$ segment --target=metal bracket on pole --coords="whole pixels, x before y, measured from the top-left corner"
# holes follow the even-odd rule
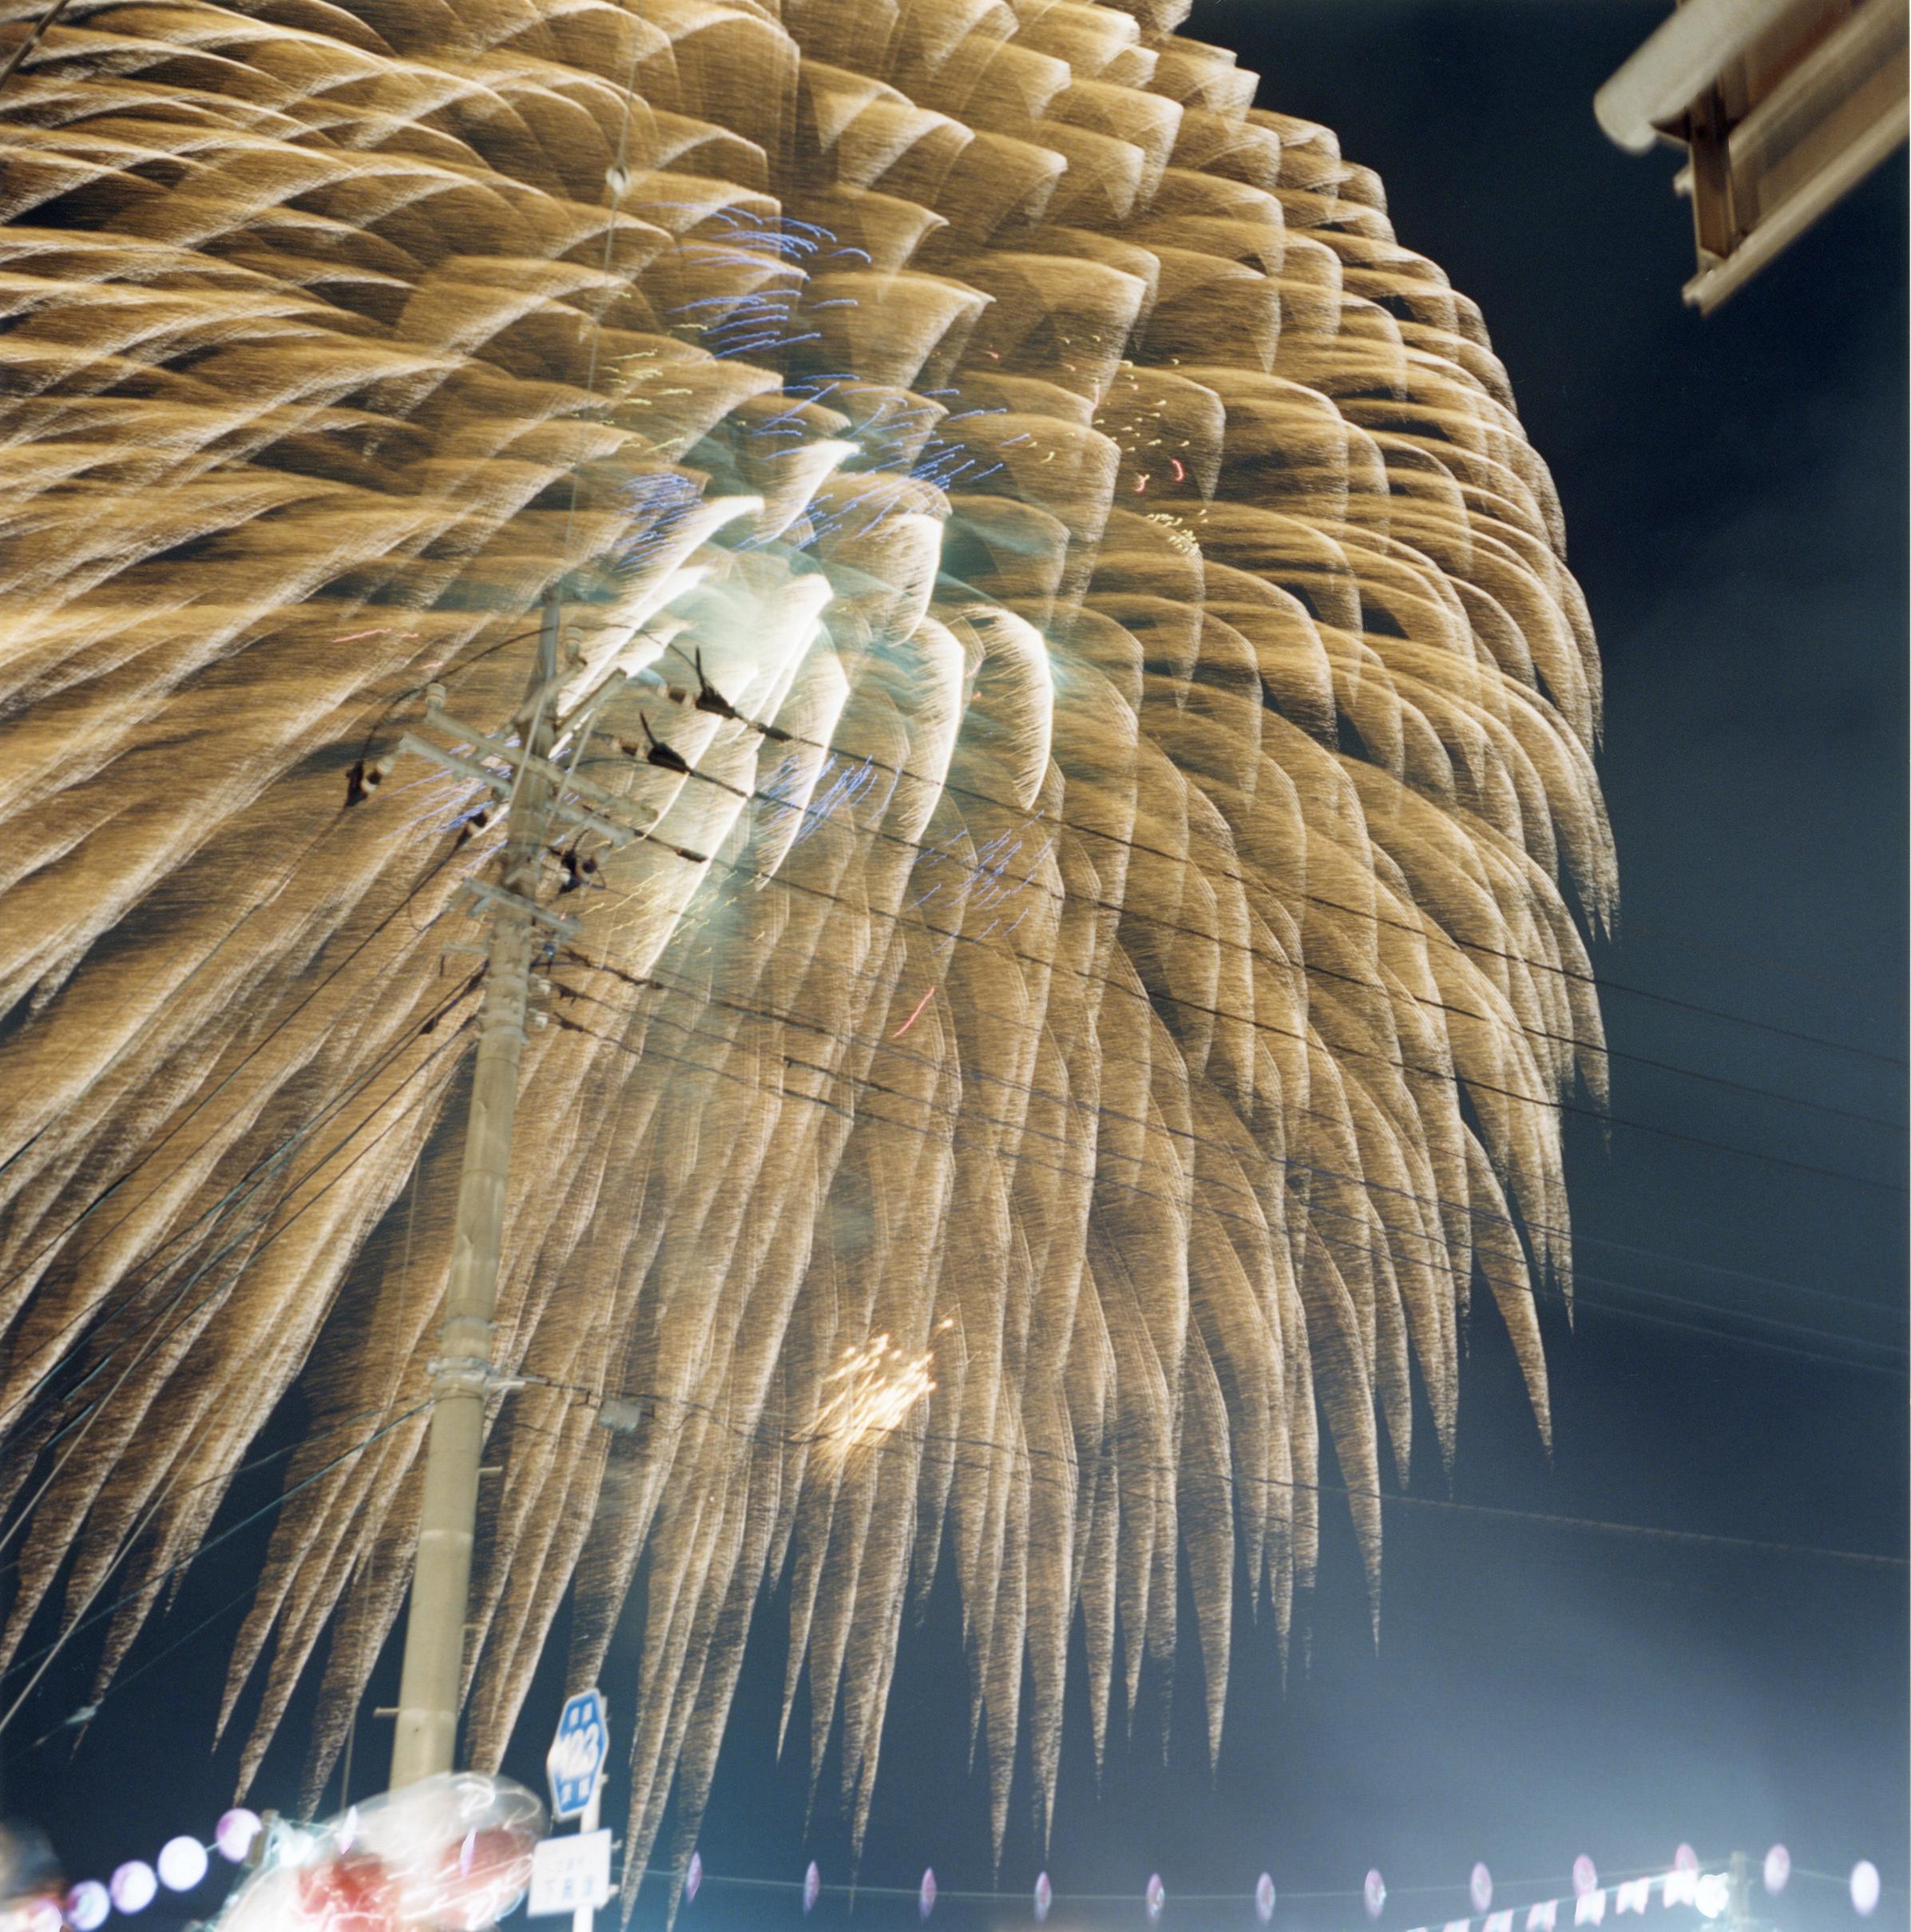
[[[554,913],[529,899],[481,880],[466,880],[460,889],[477,901],[472,916],[482,916],[484,912],[497,913],[509,906],[519,917],[544,927],[560,938],[575,938],[582,929],[578,921]]]
[[[513,795],[512,778],[408,730],[401,735],[398,752],[422,756],[467,781],[484,786],[495,798],[508,801]],[[542,760],[525,760],[516,748],[502,746],[459,726],[457,732],[482,745],[487,755],[509,760],[514,772],[522,763],[535,768],[540,779],[614,806],[619,803],[613,795],[589,787]],[[628,843],[636,835],[633,830],[569,802],[553,799],[544,808],[549,819],[576,831],[593,834],[614,847]]]

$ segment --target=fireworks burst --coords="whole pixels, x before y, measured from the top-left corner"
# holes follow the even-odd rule
[[[936,1389],[930,1372],[933,1355],[909,1357],[884,1334],[860,1347],[846,1347],[842,1364],[826,1378],[815,1432],[827,1457],[839,1471],[854,1456],[895,1432]]]
[[[1094,1740],[1175,1655],[1180,1565],[1192,1575],[1210,1745],[1218,1740],[1238,1594],[1265,1599],[1282,1638],[1316,1561],[1323,1418],[1377,1590],[1381,1459],[1408,1466],[1417,1379],[1448,1457],[1471,1283],[1487,1284],[1548,1426],[1534,1288],[1570,1286],[1557,1097],[1604,1075],[1592,979],[1574,916],[1610,908],[1613,859],[1593,768],[1600,672],[1553,497],[1474,306],[1393,236],[1379,183],[1320,128],[1264,109],[1226,51],[1178,37],[1177,0],[574,0],[72,2],[0,93],[0,464],[10,501],[0,698],[0,1425],[18,1568],[3,1652],[55,1626],[101,1639],[103,1691],[288,1394],[309,1417],[222,1715],[264,1674],[248,1779],[308,1670],[323,1672],[319,1779],[403,1604],[475,1008],[470,886],[489,886],[537,606],[562,604],[566,699],[605,686],[557,751],[569,823],[544,883],[577,930],[549,946],[517,1117],[468,1677],[467,1750],[494,1767],[567,1591],[576,1682],[593,1681],[636,1578],[646,1604],[626,1871],[643,1871],[669,1798],[692,1842],[757,1602],[780,1577],[793,1607],[785,1720],[807,1668],[814,1765],[835,1728],[859,1841],[905,1609],[953,1571],[999,1843],[1022,1734],[1045,1823],[1054,1789],[1070,1629],[1084,1630]],[[402,752],[427,710],[457,724],[455,778]]]

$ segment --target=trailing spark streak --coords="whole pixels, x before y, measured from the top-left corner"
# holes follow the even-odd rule
[[[319,1776],[403,1601],[458,1153],[461,1061],[478,998],[457,894],[494,861],[501,762],[474,740],[456,781],[397,754],[437,684],[447,714],[508,746],[541,599],[562,597],[572,700],[603,693],[559,752],[575,803],[640,835],[566,838],[549,876],[582,930],[544,966],[553,1022],[527,1049],[500,1296],[500,1360],[470,1662],[469,1749],[495,1765],[565,1591],[576,1586],[573,1676],[593,1679],[643,1555],[645,1621],[627,1871],[642,1871],[673,1788],[688,1849],[760,1593],[787,1578],[817,1765],[835,1724],[860,1836],[905,1605],[954,1571],[1000,1836],[1025,1726],[1042,1819],[1053,1798],[1068,1631],[1082,1617],[1096,1734],[1176,1649],[1177,1565],[1187,1557],[1215,1741],[1237,1587],[1267,1597],[1282,1635],[1315,1565],[1322,1416],[1376,1576],[1381,1453],[1406,1468],[1416,1371],[1449,1455],[1470,1281],[1489,1283],[1547,1427],[1534,1281],[1570,1285],[1556,1096],[1603,1077],[1598,1018],[1568,895],[1596,922],[1612,903],[1611,843],[1592,768],[1600,672],[1552,495],[1474,307],[1392,235],[1378,182],[1320,129],[1263,109],[1227,52],[1176,37],[1179,0],[75,0],[0,93],[0,1472],[27,1522],[5,1649],[105,1605],[108,1683],[171,1571],[196,1550],[267,1415],[295,1387],[312,1416],[230,1685],[265,1677],[248,1777],[307,1670],[324,1672]],[[387,782],[342,811],[352,768]],[[15,40],[40,0],[0,0]]]

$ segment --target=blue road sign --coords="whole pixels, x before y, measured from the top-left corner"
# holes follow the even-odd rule
[[[595,1792],[608,1755],[608,1728],[603,1699],[595,1688],[570,1697],[565,1704],[546,1761],[555,1819],[569,1819],[583,1815]]]

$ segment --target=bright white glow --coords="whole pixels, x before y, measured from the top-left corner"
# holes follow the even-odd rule
[[[1038,1923],[1046,1922],[1050,1910],[1053,1895],[1050,1881],[1045,1871],[1038,1874],[1033,1893],[1034,1914]]]
[[[255,1812],[242,1807],[227,1811],[218,1821],[214,1839],[220,1855],[232,1863],[243,1863],[262,1827],[261,1821]]]
[[[110,1896],[113,1905],[121,1912],[132,1915],[143,1910],[156,1897],[158,1888],[157,1878],[151,1866],[137,1859],[123,1864],[114,1871],[110,1882]]]
[[[1159,1874],[1151,1874],[1146,1890],[1146,1904],[1148,1916],[1151,1922],[1159,1922],[1165,1903],[1165,1890]]]
[[[1271,1921],[1276,1904],[1276,1890],[1271,1875],[1264,1872],[1260,1875],[1256,1886],[1255,1900],[1257,1916],[1263,1926]]]
[[[1700,1914],[1708,1920],[1718,1918],[1726,1909],[1730,1898],[1730,1885],[1723,1874],[1705,1874],[1698,1879],[1694,1901]]]
[[[1699,1862],[1696,1853],[1689,1843],[1682,1843],[1677,1849],[1673,1863],[1675,1871],[1684,1873],[1696,1873],[1699,1868]]]
[[[1768,1850],[1763,1864],[1763,1882],[1768,1894],[1776,1895],[1784,1891],[1790,1874],[1791,1863],[1788,1850],[1782,1844],[1775,1844]]]
[[[1369,1917],[1378,1919],[1383,1910],[1386,1897],[1386,1890],[1382,1876],[1378,1869],[1373,1869],[1366,1874],[1363,1888],[1363,1897],[1366,1910]]]
[[[65,1919],[74,1932],[95,1932],[105,1923],[112,1906],[106,1886],[97,1880],[89,1879],[75,1885],[67,1894],[65,1903]]]
[[[1870,1860],[1861,1860],[1854,1867],[1850,1876],[1850,1888],[1854,1908],[1861,1917],[1869,1917],[1877,1908],[1881,1896],[1881,1880],[1877,1867]]]
[[[209,1866],[206,1848],[195,1838],[181,1835],[168,1842],[162,1849],[157,1861],[158,1878],[169,1890],[182,1893],[192,1890],[204,1880]]]
[[[816,1434],[824,1455],[840,1467],[847,1464],[857,1450],[893,1432],[936,1387],[929,1372],[932,1355],[905,1356],[885,1333],[861,1347],[846,1347],[840,1366],[824,1379],[827,1394],[819,1412]]]
[[[1475,1913],[1485,1914],[1490,1907],[1493,1894],[1493,1882],[1489,1870],[1482,1861],[1473,1866],[1469,1878],[1469,1895]]]
[[[281,1866],[295,1867],[303,1865],[312,1858],[317,1848],[318,1841],[315,1835],[295,1827],[287,1827],[282,1829],[272,1847],[277,1863]]]
[[[1572,1880],[1576,1895],[1584,1897],[1598,1888],[1596,1868],[1588,1855],[1582,1855],[1575,1859],[1572,1869]]]
[[[65,1921],[61,1906],[50,1898],[44,1898],[32,1901],[25,1906],[18,1922],[21,1932],[64,1932]]]

